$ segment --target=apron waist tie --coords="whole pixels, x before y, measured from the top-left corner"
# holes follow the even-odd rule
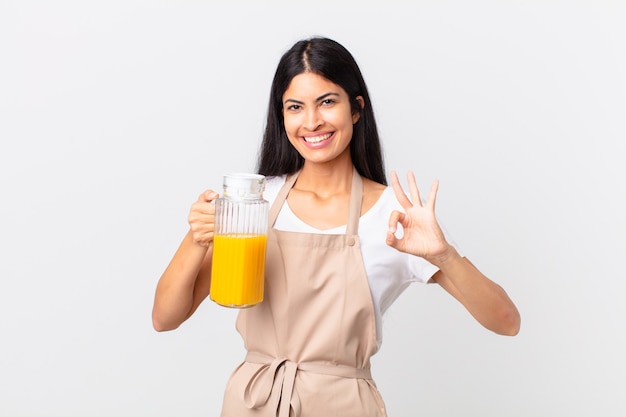
[[[277,417],[289,417],[290,408],[294,410],[293,417],[299,417],[301,412],[300,400],[294,387],[296,374],[298,370],[333,376],[371,380],[371,373],[369,368],[359,368],[342,365],[337,365],[313,362],[298,363],[290,361],[284,357],[275,358],[268,355],[249,351],[244,361],[261,365],[250,378],[244,390],[244,404],[251,409],[256,409],[266,404],[273,390],[280,390],[280,400],[277,412]],[[252,389],[255,384],[255,393]]]

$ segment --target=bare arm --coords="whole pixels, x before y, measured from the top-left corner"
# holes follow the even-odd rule
[[[450,257],[437,266],[441,269],[434,275],[433,280],[459,301],[482,326],[498,334],[514,336],[519,332],[521,319],[519,312],[502,287],[492,281],[483,274],[466,258],[460,256],[452,247]]]
[[[214,226],[214,205],[210,202],[219,196],[209,189],[202,194],[192,206],[188,219],[190,228],[157,284],[152,314],[153,327],[158,331],[172,330],[178,327],[194,313],[202,301],[209,295],[212,252],[212,245]]]
[[[396,173],[391,172],[391,183],[396,197],[406,212],[393,211],[389,220],[389,229],[386,240],[388,245],[401,251],[422,257],[440,269],[432,278],[443,288],[461,302],[474,318],[486,328],[503,335],[514,335],[519,332],[520,324],[519,312],[504,290],[481,272],[468,260],[460,256],[454,248],[448,244],[437,222],[434,211],[438,182],[434,182],[425,205],[422,204],[414,175],[409,173],[408,178],[411,197],[413,202],[407,197],[399,183]],[[398,223],[402,225],[404,234],[399,240],[395,235]]]

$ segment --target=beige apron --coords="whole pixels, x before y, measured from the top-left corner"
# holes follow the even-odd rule
[[[386,413],[383,401],[370,375],[370,358],[377,350],[374,308],[364,267],[357,232],[363,192],[362,180],[354,169],[351,194],[349,218],[345,235],[314,234],[281,231],[269,228],[264,301],[258,305],[238,312],[237,327],[248,352],[245,360],[232,374],[225,391],[222,417],[333,417],[385,417]],[[270,225],[274,225],[278,214],[297,178],[296,174],[287,179],[270,210]]]

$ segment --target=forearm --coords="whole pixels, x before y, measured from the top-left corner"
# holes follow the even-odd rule
[[[481,272],[467,259],[459,255],[453,247],[445,258],[435,261],[440,270],[435,280],[462,303],[474,318],[483,326],[499,334],[508,335],[514,335],[518,333],[520,325],[520,316],[516,307],[502,287],[489,279]]]
[[[158,331],[175,329],[191,315],[202,301],[208,294],[210,282],[210,249],[202,247],[194,242],[189,232],[184,238],[175,254],[161,277],[157,285],[152,315],[153,326]]]

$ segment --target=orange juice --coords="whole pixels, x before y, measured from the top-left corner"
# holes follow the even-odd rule
[[[215,235],[213,243],[212,273],[211,277],[210,298],[215,302],[224,306],[241,308],[253,306],[263,300],[265,259],[267,235]]]

